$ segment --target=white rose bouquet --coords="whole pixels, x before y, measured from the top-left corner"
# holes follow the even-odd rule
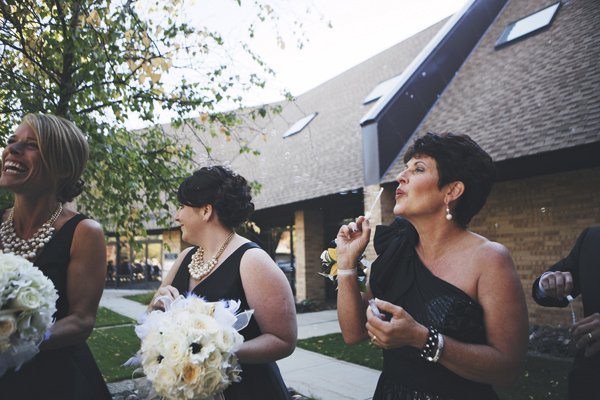
[[[4,375],[7,369],[13,368],[17,370],[39,352],[38,346],[50,333],[50,329],[53,323],[53,315],[56,311],[57,292],[51,280],[29,261],[22,257],[11,254],[5,254],[0,251],[0,376]]]
[[[238,314],[240,301],[224,300],[214,303],[208,302],[192,293],[186,297],[180,296],[171,303],[166,305],[165,311],[156,310],[146,315],[141,324],[136,327],[136,333],[142,342],[140,351],[125,364],[128,365],[141,365],[148,382],[141,386],[152,386],[147,395],[148,400],[158,397],[166,399],[222,399],[222,392],[230,384],[241,380],[239,367],[235,353],[242,345],[243,337],[237,332],[246,326],[253,312],[249,310]]]

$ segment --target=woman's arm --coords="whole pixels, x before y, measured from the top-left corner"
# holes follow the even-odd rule
[[[289,282],[283,273],[265,251],[258,249],[247,250],[241,260],[240,269],[241,279],[249,306],[254,310],[254,316],[263,334],[255,338],[244,342],[242,348],[236,353],[241,363],[263,363],[275,361],[291,355],[295,348],[297,337],[297,326],[295,304]]]
[[[523,288],[511,257],[507,249],[498,243],[488,242],[475,253],[474,262],[483,267],[477,286],[478,300],[484,311],[484,319],[488,344],[483,346],[469,345],[449,339],[440,362],[454,372],[470,380],[501,386],[513,385],[520,374],[526,358],[528,339],[528,315]]]
[[[457,341],[444,335],[444,345],[439,362],[455,373],[469,380],[500,386],[509,386],[515,382],[525,361],[528,339],[528,317],[523,289],[512,260],[506,248],[496,243],[487,242],[474,252],[473,265],[483,266],[477,285],[478,301],[484,311],[484,323],[488,343],[484,345],[469,344]],[[424,346],[428,333],[426,327],[416,322],[402,308],[380,300],[378,307],[393,314],[390,322],[381,321],[368,312],[368,322],[367,327],[371,336],[376,335],[376,344],[385,348],[391,348],[407,345],[420,349]]]
[[[369,337],[366,327],[366,309],[367,299],[373,296],[367,283],[368,293],[363,295],[360,291],[356,274],[342,275],[338,272],[337,309],[338,319],[344,340],[348,344],[358,344]],[[356,222],[341,227],[337,236],[338,271],[352,269],[358,264],[358,260],[369,242],[371,229],[368,221],[361,217]]]
[[[40,350],[49,350],[71,345],[85,341],[93,330],[100,299],[103,293],[107,267],[105,238],[101,226],[90,218],[80,222],[77,226],[74,234],[70,252],[71,260],[67,268],[67,296],[69,304],[69,312],[67,316],[57,321],[52,327],[50,337],[40,345]]]

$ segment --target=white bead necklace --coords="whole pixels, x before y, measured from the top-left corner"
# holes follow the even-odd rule
[[[201,247],[192,255],[192,259],[188,266],[190,276],[197,280],[201,279],[205,276],[212,271],[213,268],[217,265],[219,256],[221,255],[235,234],[235,231],[232,231],[223,244],[217,253],[209,261],[205,263],[203,257],[204,253],[204,249]]]
[[[14,254],[29,259],[35,258],[39,250],[45,246],[49,242],[55,231],[53,225],[57,220],[63,209],[62,204],[60,204],[49,220],[34,234],[32,238],[25,240],[20,238],[16,233],[14,229],[14,208],[11,210],[7,220],[0,225],[0,238],[6,254]]]

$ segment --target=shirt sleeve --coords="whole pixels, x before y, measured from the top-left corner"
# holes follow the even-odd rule
[[[571,296],[575,298],[581,293],[579,274],[579,264],[581,248],[589,228],[586,228],[580,235],[577,240],[575,245],[567,257],[559,261],[550,268],[547,272],[556,272],[554,271],[570,272],[573,278],[574,287]],[[539,293],[539,283],[541,276],[534,281],[532,288],[532,297],[537,304],[547,307],[566,307],[570,302],[566,299],[558,299],[550,297],[541,297]]]

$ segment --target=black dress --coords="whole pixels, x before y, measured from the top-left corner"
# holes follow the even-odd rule
[[[248,364],[240,363],[242,370],[241,375],[243,381],[231,384],[224,392],[225,400],[278,400],[283,399],[287,400],[291,398],[275,362],[263,364]],[[252,248],[260,248],[256,243],[248,242],[236,249],[220,266],[193,289],[193,293],[202,297],[209,302],[232,299],[241,301],[240,312],[249,309],[240,274],[240,262],[245,251]],[[187,254],[173,280],[172,284],[182,295],[188,293],[190,275],[188,265],[197,248]],[[248,326],[240,331],[245,340],[250,340],[261,335],[261,330],[253,315]]]
[[[414,247],[418,242],[418,234],[413,226],[405,219],[398,218],[389,226],[378,226],[374,238],[374,246],[378,256],[372,266],[370,285],[374,296],[402,307],[418,322],[426,326],[432,326],[445,335],[466,343],[483,344],[487,343],[483,320],[483,309],[461,290],[432,274],[422,263]],[[384,365],[373,400],[493,400],[499,399],[490,385],[470,381],[454,373],[439,363],[430,362],[420,357],[420,350],[410,346],[405,346],[383,351]]]
[[[30,361],[25,364],[16,372],[12,369],[6,372],[0,379],[0,398],[15,400],[35,400],[39,399],[50,400],[110,400],[111,396],[99,369],[87,344],[83,342],[75,345],[40,352]],[[66,292],[67,288],[67,268],[70,261],[70,251],[75,229],[79,222],[88,217],[78,214],[65,223],[55,234],[34,263],[44,274],[50,278],[58,291],[57,310],[54,316],[57,321],[67,316],[69,311],[69,305]]]

